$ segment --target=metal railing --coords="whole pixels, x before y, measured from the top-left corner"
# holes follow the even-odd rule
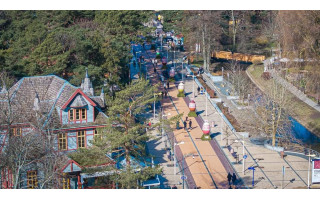
[[[225,122],[229,127],[232,133],[235,135],[238,140],[241,140],[236,133],[236,131],[229,121],[224,115],[221,111],[219,107],[213,102],[211,101],[210,97],[206,92],[206,95],[209,101],[214,107],[224,120]],[[278,187],[274,185],[262,169],[261,167],[260,169],[258,162],[254,159],[252,155],[248,150],[246,146],[244,146],[245,149],[249,155],[258,167],[260,170],[264,175],[272,186],[275,188],[277,188]],[[196,77],[195,78],[195,82],[199,85],[197,86],[202,87],[204,88],[200,82],[198,81]],[[189,66],[186,66],[187,70],[192,73],[191,75],[193,75],[193,72],[189,69]]]

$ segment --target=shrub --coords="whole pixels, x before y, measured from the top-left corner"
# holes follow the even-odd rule
[[[270,80],[271,79],[271,75],[270,72],[263,72],[261,76],[264,80]]]
[[[188,113],[188,117],[197,117],[197,115],[195,111],[191,111]]]
[[[262,61],[258,59],[254,59],[252,62],[253,64],[258,65],[263,64],[263,62]]]

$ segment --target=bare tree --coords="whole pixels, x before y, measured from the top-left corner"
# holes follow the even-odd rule
[[[272,80],[271,86],[268,90],[267,94],[261,95],[256,95],[254,103],[255,110],[262,122],[257,124],[257,128],[272,138],[272,145],[275,146],[276,144],[276,135],[278,134],[284,137],[289,137],[288,133],[290,125],[289,116],[285,111],[289,106],[289,98],[287,97],[287,93],[286,89],[279,84],[277,84],[275,80]]]
[[[64,156],[59,154],[56,150],[56,145],[54,140],[55,134],[52,130],[59,127],[59,120],[57,120],[58,116],[54,115],[48,121],[47,119],[48,110],[43,109],[35,110],[31,113],[29,108],[23,102],[26,100],[23,95],[16,95],[16,89],[8,89],[12,84],[10,77],[5,73],[0,73],[0,81],[5,88],[0,95],[1,99],[0,106],[0,134],[5,137],[4,143],[0,147],[0,169],[3,170],[10,171],[12,175],[12,188],[16,189],[21,187],[27,180],[25,173],[30,169],[39,171],[38,182],[39,188],[57,188],[57,184],[52,184],[60,175],[60,170],[65,160]],[[47,120],[46,126],[42,126],[46,120]]]

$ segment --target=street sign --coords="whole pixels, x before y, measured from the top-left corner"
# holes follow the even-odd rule
[[[181,176],[181,180],[186,180],[187,178],[187,176]]]
[[[254,167],[250,167],[247,169],[251,170],[255,170],[255,168]]]
[[[246,159],[247,157],[247,155],[244,155],[243,158]]]

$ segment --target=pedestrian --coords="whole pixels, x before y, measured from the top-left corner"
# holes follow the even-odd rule
[[[192,120],[190,120],[189,123],[189,129],[192,129]]]
[[[162,100],[163,99],[164,93],[162,90],[161,95]]]
[[[237,178],[234,172],[232,176],[232,182],[234,186],[236,183]]]
[[[200,92],[200,87],[198,86],[197,90],[198,92],[198,96]]]
[[[169,85],[170,85],[169,81],[167,81],[167,87],[169,90]]]
[[[165,89],[166,87],[166,83],[164,81],[163,86]]]
[[[167,150],[167,156],[168,160],[172,161],[171,160],[171,154],[170,150]]]
[[[156,73],[156,68],[154,66],[154,73]]]
[[[176,123],[176,129],[179,130],[180,128],[180,124],[178,120]]]
[[[165,91],[165,98],[167,98],[167,91]]]
[[[187,115],[185,121],[188,121],[188,117]]]
[[[232,176],[230,172],[229,172],[227,176],[228,181],[229,185],[230,186],[231,186],[231,182]]]
[[[89,180],[85,179],[83,184],[83,188],[86,189],[88,189],[88,181]]]
[[[151,128],[151,121],[149,121],[148,126],[149,124],[149,128]]]
[[[187,122],[185,121],[183,122],[184,126],[184,129],[188,128],[187,127]]]

